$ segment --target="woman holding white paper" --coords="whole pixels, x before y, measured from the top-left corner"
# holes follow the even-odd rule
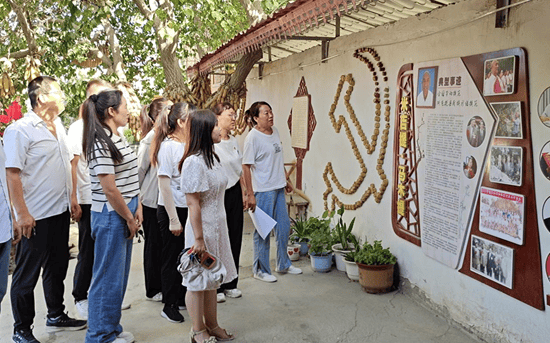
[[[277,254],[276,271],[280,273],[301,274],[302,270],[293,266],[287,253],[287,245],[290,229],[290,222],[287,210],[284,191],[291,192],[293,187],[287,181],[284,169],[284,162],[282,144],[277,130],[274,126],[274,117],[271,106],[263,101],[254,103],[245,113],[246,120],[251,129],[245,140],[243,156],[243,174],[246,186],[246,207],[252,211],[257,207],[264,211],[278,223],[274,227],[277,243]],[[254,261],[253,266],[254,278],[266,282],[274,282],[278,279],[271,274],[271,269],[269,263],[269,234],[264,240],[256,230],[254,236]]]

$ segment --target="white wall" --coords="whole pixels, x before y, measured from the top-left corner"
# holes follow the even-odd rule
[[[320,47],[265,65],[263,80],[258,79],[256,70],[251,73],[248,80],[248,105],[255,101],[264,100],[271,104],[276,117],[275,121],[284,143],[285,161],[296,159],[291,147],[287,121],[301,77],[305,77],[317,121],[317,126],[304,162],[303,188],[312,201],[309,214],[318,215],[323,212],[322,194],[325,190],[322,174],[326,164],[331,160],[336,174],[345,187],[349,187],[360,173],[344,130],[336,134],[327,116],[341,75],[352,73],[356,82],[351,102],[368,139],[372,134],[374,119],[374,105],[372,101],[374,85],[366,65],[351,56],[354,49],[366,46],[375,47],[388,71],[392,110],[389,143],[383,167],[392,186],[393,138],[395,114],[395,85],[398,71],[403,64],[465,56],[515,47],[527,48],[530,83],[531,126],[534,152],[537,157],[541,148],[550,138],[550,129],[541,124],[537,114],[537,102],[542,91],[550,85],[550,0],[534,0],[511,10],[509,28],[495,29],[495,15],[490,15],[478,20],[472,20],[495,8],[495,0],[467,0],[431,13],[399,21],[398,23],[339,38],[330,43],[330,56],[339,55],[325,63],[317,63],[320,59]],[[347,219],[357,216],[355,233],[372,240],[381,239],[398,257],[402,276],[425,292],[429,299],[450,314],[451,318],[488,341],[503,342],[548,342],[550,335],[550,313],[539,311],[425,256],[420,248],[396,236],[391,226],[391,187],[388,187],[380,204],[375,203],[372,197],[358,210],[346,212]],[[340,195],[335,186],[335,193],[347,203],[355,202],[372,182],[378,187],[381,183],[376,168],[381,139],[374,154],[368,156],[353,126],[352,130],[368,169],[366,180],[354,196]],[[534,172],[536,185],[537,210],[540,215],[544,201],[550,194],[550,182],[542,176],[535,158]],[[545,258],[550,250],[550,234],[539,219],[543,267]],[[343,98],[348,84],[344,87],[335,115],[343,114],[351,122],[343,104]],[[550,293],[550,283],[543,273],[545,294]]]

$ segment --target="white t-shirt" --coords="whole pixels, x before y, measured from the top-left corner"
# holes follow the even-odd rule
[[[236,137],[230,136],[229,140],[223,140],[219,143],[215,144],[215,152],[218,156],[220,158],[220,162],[228,179],[227,188],[228,189],[234,186],[239,181],[242,174],[242,154],[240,151]]]
[[[77,166],[76,175],[77,173],[77,196],[79,204],[86,204],[90,205],[92,200],[91,193],[91,188],[89,170],[87,163],[82,152],[83,128],[83,119],[79,119],[70,125],[67,138],[68,142],[69,150],[72,155],[80,156]]]
[[[4,135],[4,150],[6,157],[6,168],[16,168],[21,170],[20,176],[23,187],[23,197],[30,214],[37,220],[51,217],[67,211],[70,207],[70,196],[72,188],[72,182],[70,161],[74,156],[69,153],[65,129],[62,125],[60,118],[55,119],[56,139],[48,129],[45,122],[36,114],[30,111],[22,118],[9,125],[6,129]]]
[[[187,207],[185,194],[181,190],[180,179],[181,181],[181,175],[178,169],[179,162],[183,156],[185,148],[185,143],[178,142],[170,138],[166,138],[161,144],[158,154],[158,176],[168,176],[170,179],[170,184],[176,208],[185,208]],[[162,192],[159,192],[158,205],[163,206],[165,205],[162,194]]]
[[[140,144],[137,156],[138,170],[138,174],[140,186],[141,201],[143,205],[152,208],[157,208],[157,203],[159,196],[157,173],[157,167],[151,165],[150,152],[151,145],[154,137],[154,130],[151,130],[140,142]]]
[[[265,134],[255,129],[251,130],[245,139],[242,164],[251,165],[252,180],[253,192],[265,192],[286,187],[286,179],[284,169],[283,147],[277,130],[274,126],[272,135]]]
[[[121,163],[115,164],[111,157],[110,151],[99,147],[99,143],[96,141],[94,146],[95,158],[90,161],[89,167],[92,191],[92,203],[91,210],[97,212],[102,212],[104,205],[107,205],[107,211],[114,211],[112,206],[108,201],[106,196],[100,183],[98,175],[109,174],[115,175],[115,183],[127,205],[134,197],[140,195],[137,162],[137,157],[126,141],[113,133],[111,139],[122,155],[123,159]],[[105,131],[109,134],[109,130]]]
[[[422,91],[418,94],[416,106],[430,107],[433,106],[433,93],[429,90],[428,89],[428,94],[426,98],[424,98],[424,92]]]

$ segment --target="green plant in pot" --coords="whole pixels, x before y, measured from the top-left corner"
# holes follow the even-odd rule
[[[383,248],[381,240],[376,240],[373,245],[367,242],[351,255],[359,267],[359,281],[364,290],[368,293],[384,293],[391,290],[393,283],[393,277],[394,267],[397,262],[397,258],[391,253],[389,248]]]
[[[300,245],[300,255],[303,256],[307,255],[308,251],[308,244],[310,240],[311,230],[310,224],[310,220],[302,220],[296,219],[298,220],[291,219],[292,223],[292,231],[290,239],[294,242]]]
[[[332,252],[331,248],[332,244],[332,238],[330,230],[329,221],[323,220],[319,220],[318,224],[319,224],[311,234],[311,239],[309,243],[309,252],[311,259],[312,270],[319,272],[326,272],[330,271],[332,264]]]
[[[345,211],[342,206],[337,212],[339,216],[332,232],[333,243],[332,250],[334,250],[337,269],[341,271],[346,271],[343,255],[355,249],[358,244],[357,238],[352,232],[356,218],[353,218],[349,224],[349,226],[343,219],[343,215]],[[332,216],[330,218],[332,219],[334,212],[332,212]]]

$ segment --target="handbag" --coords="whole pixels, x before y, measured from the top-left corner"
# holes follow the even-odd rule
[[[211,254],[214,259],[214,261],[208,269],[202,266],[196,255],[191,252],[190,247],[181,252],[178,258],[179,263],[177,269],[181,274],[183,279],[182,284],[190,291],[196,291],[215,290],[219,288],[225,278],[227,272],[225,267],[221,261],[215,256]]]

